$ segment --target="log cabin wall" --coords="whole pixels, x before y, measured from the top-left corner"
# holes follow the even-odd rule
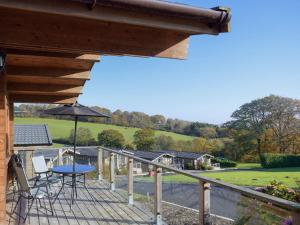
[[[9,127],[9,105],[7,95],[6,79],[6,75],[4,71],[3,70],[0,74],[0,220],[0,224],[4,223],[3,219],[5,218],[6,206],[6,200],[7,168],[7,164],[9,153],[9,137],[8,133]]]

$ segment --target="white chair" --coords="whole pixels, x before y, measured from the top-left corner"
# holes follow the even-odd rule
[[[34,156],[33,158],[32,156],[32,161],[35,173],[39,176],[39,179],[37,179],[37,182],[42,182],[47,181],[51,184],[60,182],[60,177],[53,175],[53,173],[48,169],[44,156]]]

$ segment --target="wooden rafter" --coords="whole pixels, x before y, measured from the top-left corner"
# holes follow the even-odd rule
[[[52,55],[31,55],[28,53],[19,55],[14,51],[13,53],[7,55],[7,66],[6,70],[7,90],[10,100],[17,102],[44,103],[53,103],[62,104],[73,103],[81,93],[81,91],[86,81],[89,80],[90,75],[90,71],[94,63],[99,60],[99,56],[91,55],[73,55],[73,59],[71,55],[67,56],[63,54]]]

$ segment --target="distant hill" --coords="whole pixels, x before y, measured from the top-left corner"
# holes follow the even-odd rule
[[[14,122],[17,124],[47,124],[50,130],[53,139],[64,138],[68,137],[71,131],[74,127],[74,122],[69,120],[48,119],[44,118],[20,118],[16,117]],[[90,129],[93,134],[94,138],[97,139],[97,134],[102,131],[109,129],[113,129],[117,130],[123,134],[126,140],[126,142],[131,143],[133,139],[134,132],[140,129],[138,128],[124,127],[115,125],[86,122],[79,122],[79,127],[86,127]],[[158,131],[156,129],[155,134],[157,136],[163,134],[171,137],[175,140],[182,140],[184,141],[193,140],[195,137],[173,133],[174,132]]]

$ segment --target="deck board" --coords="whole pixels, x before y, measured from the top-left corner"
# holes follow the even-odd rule
[[[151,213],[143,211],[137,207],[128,205],[126,197],[125,197],[117,191],[113,192],[109,190],[109,185],[106,181],[88,180],[87,185],[88,191],[82,187],[78,187],[78,196],[71,210],[68,204],[70,197],[70,189],[66,188],[61,193],[53,206],[54,210],[54,215],[40,207],[39,203],[34,202],[32,209],[25,224],[40,225],[52,225],[56,224],[65,225],[99,225],[105,224],[114,225],[121,224],[119,225],[134,224],[153,224]],[[7,204],[7,222],[11,225],[18,224],[18,215],[15,214],[11,215],[11,208],[15,205],[18,196],[16,195],[14,200],[11,199]],[[41,200],[42,205],[49,208],[49,204],[46,198],[45,200]],[[23,202],[21,207],[27,206],[27,203]],[[28,209],[23,209],[23,212]],[[21,224],[23,224],[21,219]]]

